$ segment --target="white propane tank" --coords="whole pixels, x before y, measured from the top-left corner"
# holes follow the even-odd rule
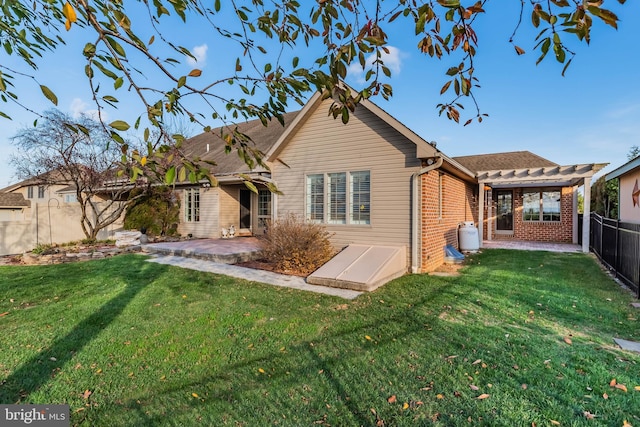
[[[479,237],[478,230],[475,226],[473,221],[466,221],[461,223],[458,230],[459,242],[459,247],[461,252],[475,252],[479,250]]]

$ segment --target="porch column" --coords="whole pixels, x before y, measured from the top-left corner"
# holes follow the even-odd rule
[[[591,181],[591,177],[584,177],[584,203],[583,212],[582,243],[582,250],[585,254],[589,252],[590,224],[590,217]]]
[[[577,245],[578,241],[578,232],[579,234],[578,225],[578,213],[579,215],[578,208],[578,187],[573,185],[572,190],[573,201],[572,206],[573,206],[572,211],[573,212],[572,219],[572,243]]]
[[[493,199],[492,194],[492,190],[490,193],[488,190],[487,195],[487,234],[486,239],[491,242],[493,234],[492,232],[493,230],[493,219],[494,217],[492,201]]]
[[[482,248],[483,246],[483,233],[484,211],[484,183],[480,181],[479,185],[478,204],[478,225],[479,243],[479,247]]]

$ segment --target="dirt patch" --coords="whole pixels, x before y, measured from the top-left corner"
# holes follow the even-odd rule
[[[273,264],[268,262],[265,260],[252,260],[248,261],[235,264],[235,265],[244,267],[249,268],[263,270],[281,274],[296,276],[301,277],[307,277],[306,275],[295,271],[290,271],[280,270],[276,268]]]
[[[439,276],[459,276],[461,273],[458,271],[465,266],[464,263],[456,264],[444,263],[433,271],[428,274]]]

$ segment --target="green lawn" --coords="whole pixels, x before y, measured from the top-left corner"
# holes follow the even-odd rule
[[[353,301],[259,284],[145,262],[141,255],[125,255],[98,261],[53,266],[0,267],[0,403],[69,403],[73,425],[102,426],[187,425],[317,425],[350,426],[444,425],[569,426],[640,424],[640,355],[617,349],[612,337],[640,341],[640,310],[629,307],[634,298],[606,276],[591,257],[580,254],[488,250],[471,258],[461,277],[405,276]]]

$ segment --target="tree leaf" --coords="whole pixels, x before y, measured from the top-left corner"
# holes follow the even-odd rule
[[[40,85],[40,88],[45,97],[50,100],[53,104],[57,106],[58,105],[58,101],[57,97],[48,87],[44,85]]]
[[[130,127],[130,125],[126,122],[121,120],[117,120],[110,123],[109,126],[117,130],[122,131],[127,131]]]
[[[176,170],[175,166],[171,166],[167,171],[165,174],[165,183],[169,185],[173,184],[175,181]]]
[[[193,77],[197,77],[201,76],[202,72],[201,70],[197,69],[193,69],[188,75],[188,76]]]
[[[484,393],[480,395],[476,398],[479,400],[481,400],[489,398],[491,396],[488,394]]]
[[[617,389],[619,389],[625,392],[627,392],[627,387],[623,384],[622,384],[619,383],[614,386]]]

